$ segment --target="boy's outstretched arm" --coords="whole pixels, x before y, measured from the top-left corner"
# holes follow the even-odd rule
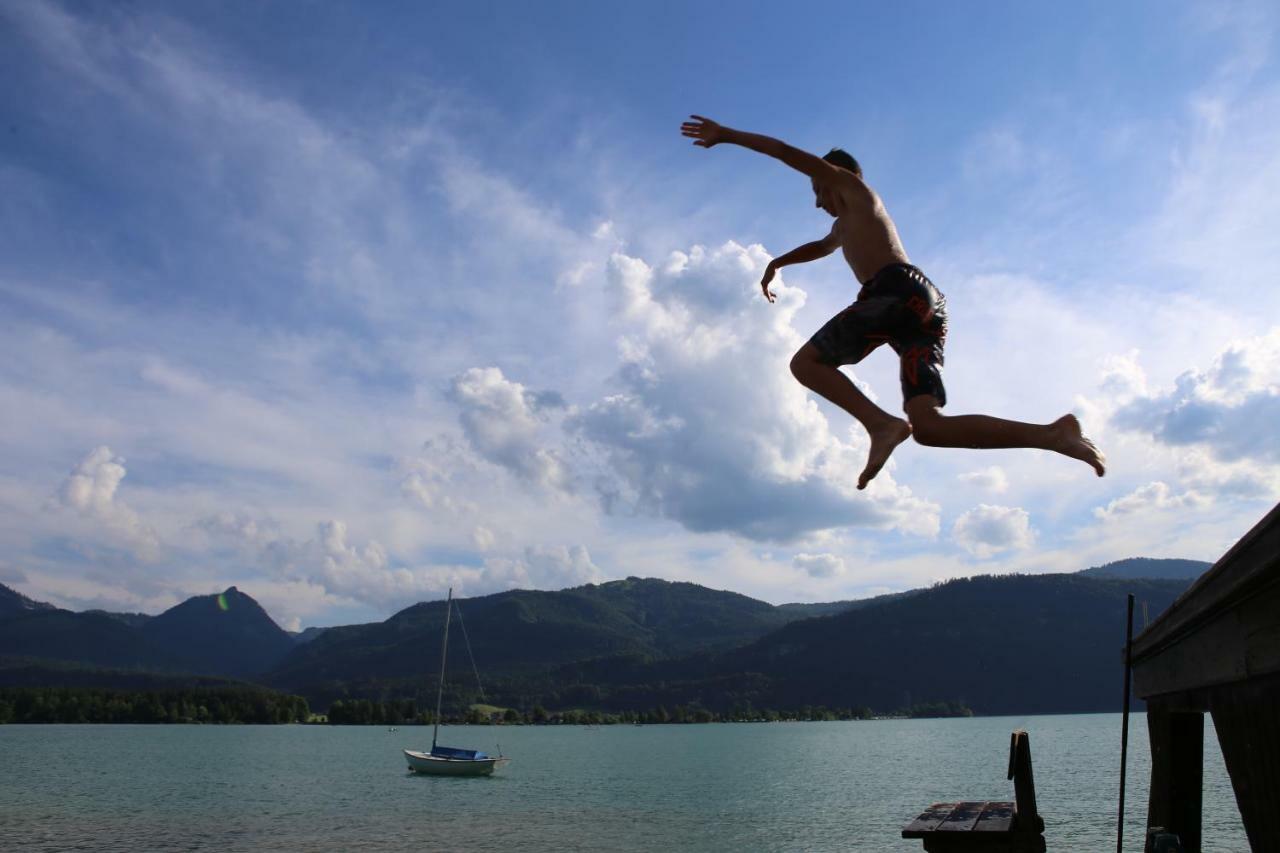
[[[694,145],[707,148],[723,142],[739,145],[775,158],[814,179],[827,183],[852,180],[852,174],[814,155],[772,137],[741,131],[721,125],[702,116],[692,115],[691,120],[683,123],[681,129],[682,135],[694,139]]]
[[[834,230],[823,239],[804,244],[771,260],[768,264],[761,282],[762,293],[770,303],[775,302],[775,296],[769,287],[778,269],[785,266],[813,261],[830,255],[840,246]]]

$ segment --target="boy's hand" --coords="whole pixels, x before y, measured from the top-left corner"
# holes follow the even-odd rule
[[[776,270],[771,262],[767,266],[761,282],[761,287],[763,294],[768,302],[773,303],[775,300],[775,294],[770,290],[769,285],[775,276]]]
[[[694,145],[709,148],[719,143],[727,140],[726,128],[712,120],[696,115],[691,115],[692,121],[685,121],[681,127],[681,135],[694,139]]]

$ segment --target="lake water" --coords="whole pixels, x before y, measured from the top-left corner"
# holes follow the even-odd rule
[[[0,850],[26,850],[603,851],[913,851],[921,842],[900,839],[900,828],[931,802],[958,799],[1012,799],[1012,784],[1005,777],[1010,730],[1023,727],[1030,733],[1036,785],[1049,851],[1114,851],[1121,715],[1091,715],[806,723],[583,727],[449,727],[440,738],[446,744],[503,752],[514,759],[491,778],[445,778],[408,775],[400,749],[430,746],[431,728],[288,726],[0,726]],[[1249,850],[1211,722],[1205,718],[1204,850]],[[1144,716],[1131,717],[1125,850],[1141,851],[1149,765]]]

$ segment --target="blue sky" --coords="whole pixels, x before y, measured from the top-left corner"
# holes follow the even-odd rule
[[[553,588],[638,574],[693,581],[778,602],[852,598],[983,572],[1072,570],[1133,555],[1215,558],[1280,497],[1280,299],[1275,288],[1280,220],[1280,93],[1273,5],[1264,3],[902,4],[642,4],[5,3],[0,18],[0,582],[67,607],[151,611],[236,583],[290,628],[381,618],[416,600],[520,587]],[[777,305],[764,304],[755,285],[767,260],[827,231],[804,178],[746,149],[693,149],[677,130],[691,112],[817,151],[839,144],[856,154],[899,225],[907,251],[949,297],[948,408],[1044,422],[1073,410],[1110,456],[1109,476],[1033,451],[953,451],[905,445],[867,492],[852,489],[867,446],[855,424],[793,383],[788,356],[856,291],[839,257],[784,271]],[[885,408],[900,406],[893,356],[879,352],[853,373]]]

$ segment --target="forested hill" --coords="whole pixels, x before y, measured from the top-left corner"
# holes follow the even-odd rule
[[[29,605],[9,608],[0,618],[0,657],[23,662],[28,667],[35,661],[108,669],[253,678],[278,663],[294,643],[251,597],[232,587],[217,595],[196,596],[154,617],[142,617],[138,614],[114,614],[101,611],[72,612],[24,599]],[[61,670],[55,666],[48,669],[51,679]],[[0,593],[13,593],[5,587]]]
[[[254,599],[233,586],[219,594],[193,597],[140,625],[140,632],[159,647],[181,650],[189,670],[196,673],[225,675],[240,678],[258,675],[276,664],[293,648],[294,640],[275,623]]]
[[[1181,559],[1163,559],[1139,557],[1126,559],[1083,570],[1078,573],[1085,576],[1135,579],[1141,578],[1148,579],[1160,578],[1194,580],[1210,568],[1212,564],[1204,561]]]
[[[1185,580],[1118,580],[1061,575],[1016,575],[955,580],[907,599],[791,625],[723,659],[721,671],[756,671],[771,677],[770,696],[804,704],[864,704],[876,708],[904,707],[920,702],[959,700],[981,714],[1077,712],[1119,709],[1127,592],[1148,605],[1151,618],[1164,611],[1189,585]]]
[[[52,605],[34,600],[0,583],[0,621],[40,611],[48,611],[56,609]]]
[[[826,617],[794,622],[747,646],[722,654],[693,656],[683,660],[643,663],[618,660],[580,666],[560,679],[594,683],[602,701],[622,705],[681,701],[718,709],[749,704],[757,708],[793,708],[808,705],[835,708],[871,707],[879,712],[932,702],[960,702],[981,714],[1018,714],[1117,710],[1120,705],[1121,663],[1125,632],[1126,592],[1147,604],[1151,619],[1168,607],[1190,584],[1184,580],[1122,580],[1062,574],[979,577],[947,582],[911,596]]]
[[[787,603],[778,605],[779,609],[799,617],[808,618],[832,615],[850,610],[879,605],[891,601],[918,594],[924,590],[913,589],[901,592],[889,593],[863,599],[845,600],[826,603]]]
[[[666,599],[687,594],[711,609],[692,629],[668,613],[647,628],[634,610],[628,615],[601,600],[628,590],[507,593],[463,601],[470,640],[492,702],[526,710],[530,707],[640,710],[681,705],[723,712],[735,707],[794,709],[805,705],[890,711],[926,703],[959,701],[984,714],[1095,711],[1118,708],[1126,592],[1134,592],[1154,619],[1189,585],[1185,580],[1124,580],[1068,575],[981,577],[950,582],[906,596],[892,596],[824,617],[795,620],[760,632],[750,642],[708,646],[709,624],[743,626],[711,605],[763,619],[760,602],[743,602],[700,588],[654,581],[618,582],[652,588]],[[304,695],[318,708],[344,696],[425,699],[433,692],[443,616],[443,602],[413,606],[380,624],[333,629],[292,653],[268,679],[271,686]],[[478,699],[463,648],[454,633],[446,704],[459,709]],[[667,600],[666,611],[681,612]]]
[[[621,655],[653,660],[735,647],[756,639],[800,616],[736,593],[713,590],[694,584],[651,579],[630,579],[551,592],[516,590],[459,601],[463,621],[454,623],[450,645],[456,666],[468,667],[463,641],[467,641],[483,673],[528,676],[569,662]],[[379,623],[330,628],[307,644],[297,646],[268,678],[270,684],[318,697],[340,684],[360,692],[385,690],[392,683],[396,690],[409,691],[433,681],[440,654],[445,605],[438,601],[416,604]]]

